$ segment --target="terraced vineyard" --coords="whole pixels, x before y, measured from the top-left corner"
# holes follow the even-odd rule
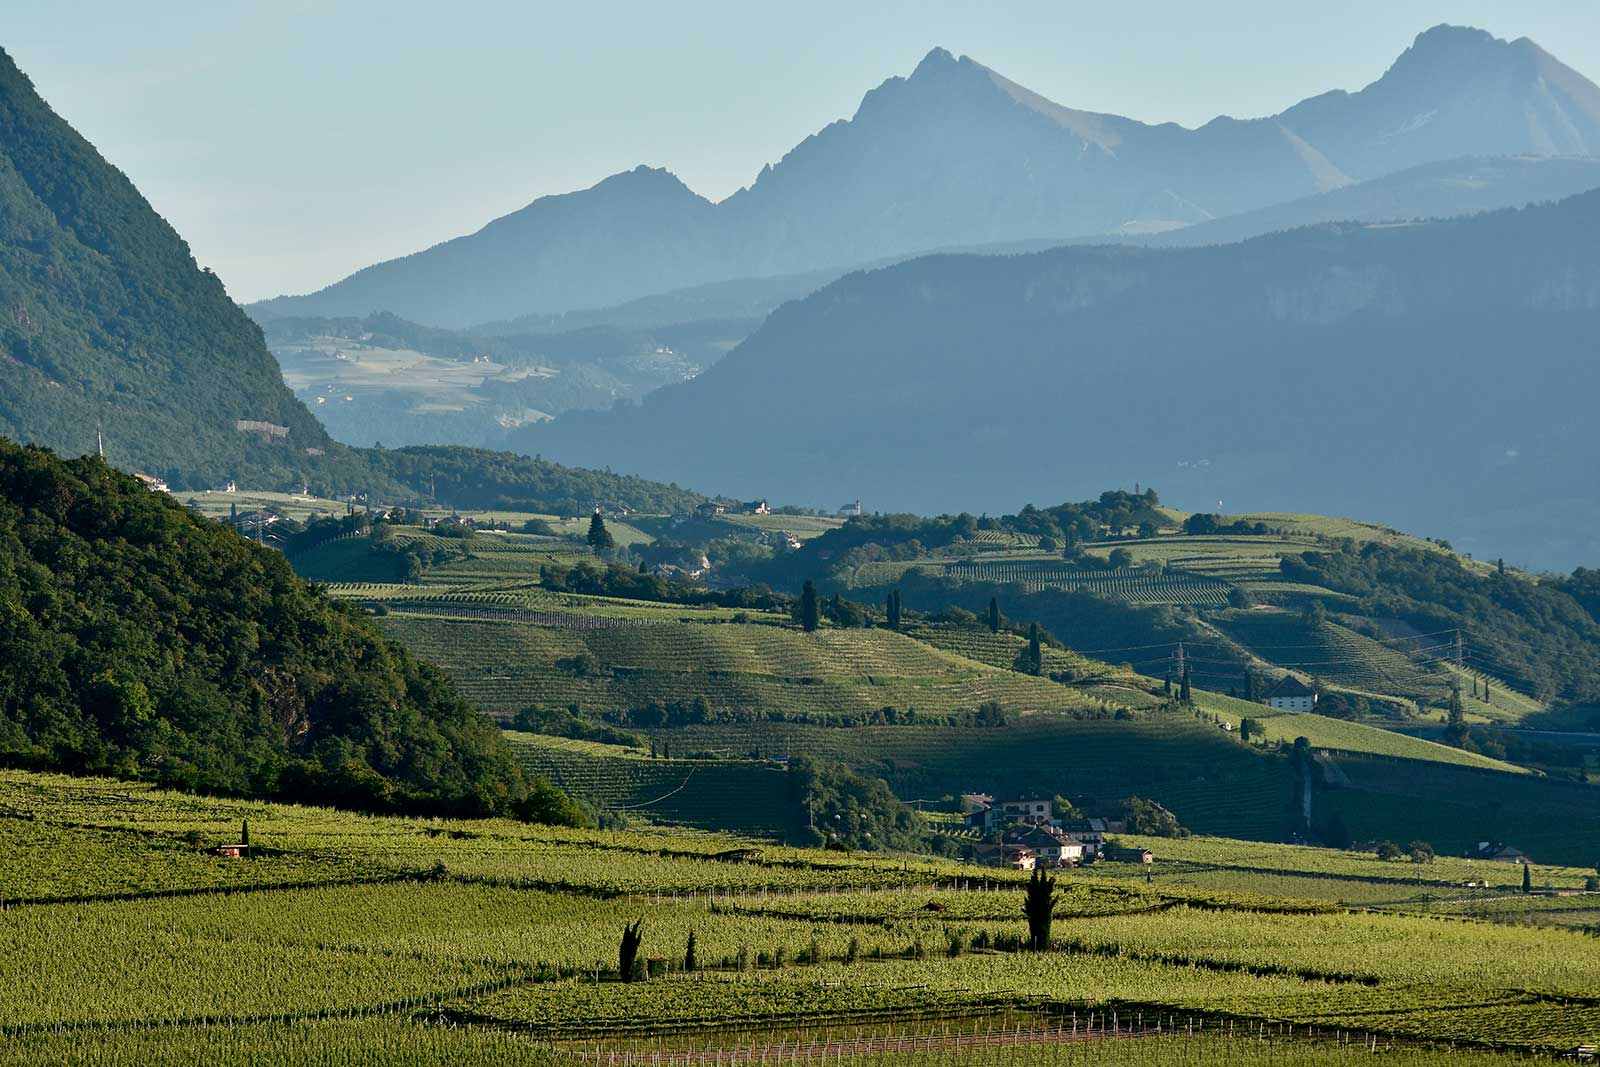
[[[774,764],[747,760],[652,759],[622,747],[512,732],[507,735],[520,762],[532,772],[547,778],[570,795],[604,809],[661,823],[760,835],[782,835],[794,818],[788,801],[786,772]]]
[[[1025,638],[1008,632],[992,633],[988,631],[929,624],[914,626],[906,630],[907,635],[954,654],[999,668],[1012,669],[1028,644]],[[1133,677],[1101,661],[1079,655],[1069,650],[1046,646],[1042,648],[1043,673],[1047,675],[1065,674],[1075,681],[1116,680],[1132,681]]]
[[[1436,637],[1437,647],[1424,645],[1415,658],[1404,651],[1410,644],[1383,643],[1332,622],[1313,625],[1295,612],[1260,610],[1222,613],[1211,620],[1220,631],[1272,664],[1354,690],[1438,702],[1449,698],[1449,675],[1433,662],[1445,655],[1450,638]]]
[[[1088,592],[1137,604],[1173,604],[1214,607],[1227,604],[1228,586],[1221,582],[1201,577],[1177,574],[1152,574],[1140,569],[1109,571],[1083,571],[1063,561],[1041,559],[950,563],[944,565],[944,574],[969,582],[1020,583],[1029,593],[1048,588]]]
[[[1098,699],[1053,682],[968,660],[887,630],[824,630],[810,635],[784,626],[738,623],[573,629],[501,621],[448,619],[392,614],[380,620],[385,629],[424,659],[443,668],[470,699],[492,713],[506,717],[529,705],[562,706],[577,704],[587,712],[624,711],[654,704],[705,702],[712,711],[774,712],[823,720],[870,715],[885,707],[942,716],[997,701],[1007,708],[1076,713],[1100,708]]]

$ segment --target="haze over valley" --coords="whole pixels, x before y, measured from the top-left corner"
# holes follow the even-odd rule
[[[690,1067],[796,1063],[845,1067],[1495,1067],[1600,1056],[1600,500],[1592,410],[1600,390],[1600,109],[1600,14],[1535,2],[1517,8],[1543,42],[1453,23],[1512,17],[1461,0],[1390,63],[1295,104],[1307,80],[1348,81],[1414,15],[1364,1],[1292,20],[1254,0],[1120,12],[1020,3],[1000,10],[622,5],[585,9],[228,4],[146,13],[99,1],[16,12],[0,61],[0,1066]],[[540,190],[681,144],[684,173],[714,175],[858,91],[864,62],[923,54],[717,200],[658,166],[629,167],[432,244],[439,220],[490,214],[511,162]],[[240,305],[232,296],[280,273],[335,269],[406,240],[419,247],[317,290]],[[1054,102],[999,72],[1012,64],[1101,103],[1092,111]],[[1159,88],[1190,123],[1133,120],[1104,109],[1115,89],[1146,119]],[[1271,115],[1192,122],[1207,100],[1264,100]],[[927,42],[959,37],[994,66]]]

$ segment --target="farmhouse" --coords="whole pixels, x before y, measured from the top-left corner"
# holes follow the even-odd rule
[[[724,514],[726,509],[723,504],[712,501],[708,501],[697,506],[695,510],[697,515],[703,518],[712,518]]]
[[[253,530],[270,526],[280,520],[278,515],[262,510],[253,510],[230,517],[227,521],[236,528]]]
[[[1061,825],[1063,832],[1081,845],[1085,856],[1092,859],[1104,848],[1106,836],[1109,828],[1106,820],[1095,818],[1085,818],[1067,821]]]
[[[142,473],[135,473],[134,476],[138,481],[148,489],[155,492],[170,492],[169,486],[164,480]]]
[[[768,501],[764,500],[759,500],[745,503],[741,509],[744,513],[754,515],[767,515],[771,513]]]
[[[970,846],[969,855],[974,862],[989,866],[995,866],[1019,870],[1033,870],[1039,860],[1034,850],[1024,845],[1004,844],[975,844]]]
[[[1291,675],[1286,675],[1268,694],[1267,702],[1273,709],[1289,711],[1314,711],[1317,703],[1317,693]]]
[[[1044,824],[1052,822],[1054,817],[1053,801],[1040,798],[1020,798],[996,803],[991,801],[967,816],[967,826],[986,832],[992,831],[1013,823]]]
[[[1015,827],[1004,835],[1004,843],[1026,846],[1034,851],[1037,857],[1037,865],[1062,867],[1075,865],[1084,858],[1084,846],[1062,831],[1047,825],[1034,825],[1026,827]]]
[[[1527,864],[1532,862],[1530,858],[1518,848],[1498,842],[1481,841],[1476,848],[1466,853],[1466,858],[1487,860],[1493,862],[1499,862],[1519,864]]]

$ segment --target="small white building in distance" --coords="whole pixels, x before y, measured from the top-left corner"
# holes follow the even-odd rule
[[[863,515],[863,511],[861,502],[859,497],[852,503],[841,506],[837,513],[838,517],[859,517]]]
[[[1310,688],[1291,675],[1287,675],[1268,693],[1267,700],[1268,705],[1276,710],[1295,711],[1314,711],[1317,703],[1317,694]]]

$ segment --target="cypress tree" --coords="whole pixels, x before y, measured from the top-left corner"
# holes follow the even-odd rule
[[[1524,861],[1523,865],[1522,880],[1522,892],[1525,894],[1530,894],[1532,889],[1531,865]]]
[[[1032,674],[1039,675],[1042,671],[1042,650],[1039,636],[1038,623],[1030,623],[1029,644],[1029,662]]]
[[[642,918],[633,923],[625,926],[619,948],[619,977],[624,982],[634,982],[638,969],[638,954],[642,941]]]
[[[818,628],[819,622],[818,600],[816,591],[812,580],[808,579],[804,582],[801,599],[800,610],[800,621],[804,632],[813,632]]]
[[[1182,703],[1188,704],[1192,703],[1191,682],[1191,671],[1188,665],[1185,664],[1180,681],[1180,691],[1179,698]]]
[[[996,598],[992,597],[989,603],[988,616],[989,627],[992,633],[998,633],[1000,626],[1000,614]]]
[[[687,973],[696,971],[698,966],[697,957],[696,932],[692,929],[688,932],[684,964],[684,969]]]
[[[1053,914],[1055,879],[1046,875],[1042,869],[1035,867],[1025,889],[1024,913],[1029,927],[1030,945],[1036,952],[1049,949]]]
[[[1454,747],[1463,748],[1469,738],[1469,731],[1465,722],[1460,681],[1455,679],[1452,684],[1447,716],[1447,727],[1444,737],[1446,743]]]
[[[596,510],[592,515],[586,539],[588,544],[597,552],[608,550],[615,547],[615,540],[607,528],[600,512]]]

